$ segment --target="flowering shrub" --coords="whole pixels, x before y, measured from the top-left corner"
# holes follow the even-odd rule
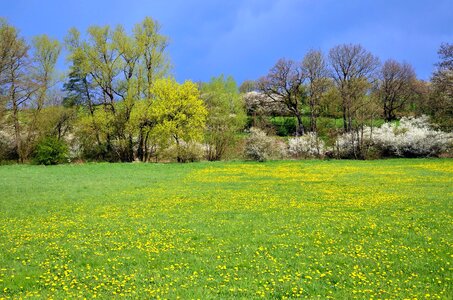
[[[244,152],[245,156],[250,159],[258,161],[264,161],[270,158],[273,154],[274,146],[276,150],[279,147],[275,147],[276,142],[273,138],[268,136],[265,132],[260,129],[256,128],[250,128],[250,136],[246,140]]]
[[[17,156],[16,152],[13,146],[14,143],[10,133],[9,134],[5,132],[0,130],[0,161],[7,160],[12,160],[18,158],[15,156]]]
[[[362,132],[353,132],[345,133],[337,137],[334,148],[336,155],[341,158],[349,157],[366,157],[366,150],[375,149],[383,156],[392,157],[392,156],[403,157],[428,157],[437,156],[450,150],[453,144],[453,134],[435,130],[430,125],[426,116],[417,118],[408,118],[404,117],[400,120],[399,125],[395,123],[386,123],[378,128],[365,127]]]
[[[422,157],[437,156],[443,152],[447,152],[453,143],[453,134],[435,130],[430,125],[426,116],[418,118],[402,118],[399,125],[387,123],[381,127],[375,129],[372,135],[372,141],[375,146],[382,151],[384,155],[404,157]]]
[[[315,133],[309,133],[300,137],[290,138],[288,141],[288,153],[292,156],[296,158],[303,158],[322,157],[324,152],[325,146],[324,142],[320,139],[318,137]]]
[[[365,141],[369,142],[369,128],[365,128],[363,132],[359,132],[353,131],[344,133],[338,136],[335,142],[333,152],[337,158],[356,158],[363,157],[362,153],[363,151],[363,147],[361,147]]]

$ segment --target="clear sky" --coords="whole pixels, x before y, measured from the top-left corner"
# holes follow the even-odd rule
[[[320,49],[326,52],[333,46],[343,43],[359,43],[383,60],[390,58],[411,63],[421,79],[429,79],[437,59],[437,50],[442,42],[453,42],[453,0],[251,0],[75,0],[71,1],[57,0],[0,0],[0,15],[20,29],[21,34],[27,38],[44,33],[62,40],[72,26],[84,33],[89,25],[123,25],[129,30],[147,15],[159,21],[164,34],[170,37],[171,42],[169,51],[173,66],[173,74],[179,82],[187,79],[206,81],[221,74],[231,75],[240,83],[246,79],[256,79],[265,74],[280,57],[300,60],[309,49]],[[59,65],[64,68],[63,58]]]

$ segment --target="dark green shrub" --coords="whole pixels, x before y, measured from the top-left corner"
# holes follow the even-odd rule
[[[271,117],[271,122],[275,129],[277,135],[280,136],[288,136],[292,135],[296,132],[297,126],[297,119],[293,117],[273,117],[272,119]]]
[[[34,161],[36,164],[51,165],[55,165],[67,161],[68,148],[64,141],[51,137],[47,137],[42,140],[37,144],[36,149],[34,153]]]

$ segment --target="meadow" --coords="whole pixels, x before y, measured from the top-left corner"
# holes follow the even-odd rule
[[[373,299],[453,299],[453,159],[396,159],[371,161],[319,161],[230,162],[179,164],[80,164],[49,166],[13,165],[0,167],[0,299],[19,298],[114,298],[247,299],[259,298],[278,299],[296,298]]]

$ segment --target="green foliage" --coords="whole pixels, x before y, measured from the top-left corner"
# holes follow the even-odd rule
[[[6,132],[6,138],[0,141],[0,157],[17,157],[19,162],[28,161],[38,142],[45,136],[68,141],[72,153],[86,159],[113,161],[157,161],[168,149],[174,149],[178,161],[197,160],[192,158],[186,159],[189,145],[201,144],[207,160],[220,160],[243,151],[240,135],[244,128],[259,127],[267,133],[286,137],[305,133],[308,127],[330,146],[341,132],[360,131],[365,125],[378,126],[382,123],[378,97],[373,92],[378,59],[359,45],[340,45],[330,50],[330,76],[327,71],[326,61],[320,51],[309,51],[301,63],[283,59],[279,60],[266,76],[257,81],[245,81],[239,89],[232,77],[219,76],[197,86],[190,81],[180,85],[173,79],[162,79],[169,75],[170,63],[167,53],[168,38],[160,33],[160,23],[147,17],[130,31],[120,26],[90,26],[85,34],[71,28],[65,42],[71,67],[63,87],[65,94],[61,97],[55,91],[57,81],[55,67],[61,48],[60,42],[43,35],[35,36],[30,44],[19,35],[19,31],[0,17],[0,130]],[[410,97],[399,103],[408,102],[398,113],[413,114],[428,113],[443,129],[451,129],[452,101],[452,44],[443,44],[439,50],[440,60],[430,82],[417,81],[411,71]],[[246,98],[250,120],[246,117],[244,99],[239,93],[252,92]]]
[[[108,138],[112,131],[113,127],[111,126],[113,118],[111,114],[105,111],[103,108],[99,107],[92,114],[88,113],[82,109],[79,111],[77,121],[75,125],[75,133],[80,149],[80,153],[81,157],[90,160],[114,160],[109,154],[108,147],[113,146],[108,144]]]
[[[92,26],[88,28],[88,33],[85,39],[76,29],[72,29],[66,39],[66,44],[69,51],[69,59],[72,63],[68,81],[63,85],[68,94],[63,103],[67,106],[80,105],[85,109],[82,117],[79,137],[82,142],[83,153],[93,155],[99,159],[106,159],[110,161],[131,161],[135,159],[145,161],[149,159],[152,153],[150,149],[155,147],[156,140],[151,136],[151,131],[159,131],[163,128],[153,128],[160,120],[158,114],[151,112],[151,103],[159,104],[152,90],[159,85],[158,80],[168,74],[169,66],[169,59],[165,52],[168,42],[168,38],[160,34],[160,28],[159,23],[148,17],[134,27],[132,34],[128,33],[122,26],[118,26],[113,29],[109,26]],[[164,127],[171,131],[167,123]],[[143,108],[145,114],[140,113]]]
[[[188,80],[182,84],[178,84],[174,79],[160,79],[155,81],[152,90],[152,95],[153,99],[150,108],[151,119],[155,120],[155,125],[152,129],[152,135],[159,141],[159,145],[164,148],[174,143],[177,145],[178,156],[178,162],[180,158],[179,152],[181,148],[178,146],[183,142],[201,141],[205,126],[207,111],[203,102],[200,98],[200,94],[196,84]]]
[[[0,21],[0,121],[3,121],[2,114],[8,111],[8,117],[5,126],[12,128],[13,148],[21,162],[29,159],[36,143],[43,135],[37,127],[40,111],[44,106],[47,99],[49,89],[55,81],[54,71],[56,62],[61,49],[58,41],[51,39],[45,35],[38,36],[33,39],[33,48],[30,52],[30,47],[26,41],[18,35],[18,30],[4,21]],[[21,122],[20,118],[25,113],[28,117],[27,123]]]
[[[73,108],[67,108],[63,106],[47,106],[42,109],[38,117],[37,122],[37,127],[42,136],[52,136],[60,139],[68,136],[68,134],[72,131],[74,123],[77,117],[76,110]]]
[[[235,134],[244,128],[246,120],[245,105],[242,97],[240,96],[237,85],[232,77],[225,78],[222,74],[221,76],[212,78],[210,82],[202,84],[201,89],[203,99],[208,111],[205,135],[205,142],[207,146],[207,160],[220,160],[224,155],[228,148],[234,146]]]
[[[201,140],[206,118],[207,112],[199,93],[197,86],[192,81],[187,81],[182,84],[178,84],[174,79],[159,79],[154,84],[152,91],[153,98],[151,107],[151,114],[157,123],[153,130],[155,135],[161,137],[162,142],[170,139],[181,140],[188,142],[194,140]]]
[[[40,64],[40,71],[42,75],[51,75],[54,70],[56,63],[61,51],[61,45],[59,41],[51,38],[44,34],[33,38],[34,55],[33,60]]]
[[[179,84],[173,79],[156,79],[150,92],[151,99],[135,100],[127,100],[111,104],[115,114],[104,106],[99,106],[91,113],[82,111],[77,124],[77,136],[82,148],[82,155],[90,159],[101,159],[116,160],[110,155],[116,152],[123,152],[134,147],[140,160],[148,161],[153,156],[158,157],[167,147],[184,142],[201,141],[207,113],[196,85],[189,81]],[[112,139],[121,132],[122,136]]]
[[[271,123],[275,128],[276,134],[279,136],[287,136],[294,135],[297,129],[297,119],[294,117],[272,117],[271,119]]]
[[[63,141],[53,137],[47,137],[40,141],[37,145],[35,150],[33,159],[36,164],[49,165],[54,165],[58,164],[63,163],[67,160],[68,150],[67,146]]]

